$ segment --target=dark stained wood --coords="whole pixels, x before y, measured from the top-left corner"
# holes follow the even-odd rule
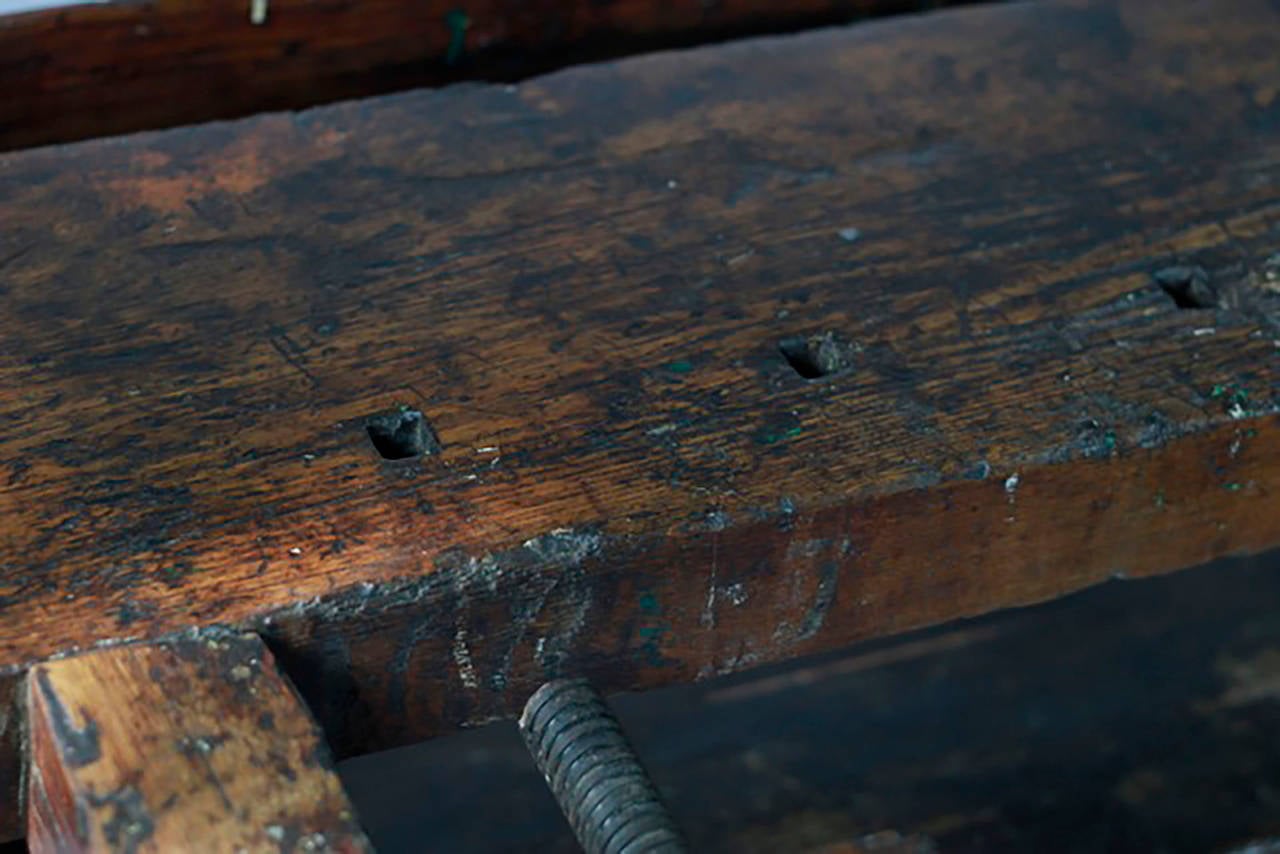
[[[261,630],[342,753],[363,752],[514,712],[541,679],[583,672],[611,690],[690,680],[991,609],[1039,601],[1118,575],[1141,576],[1280,545],[1280,422],[1276,419],[1280,227],[1280,11],[1260,0],[1193,5],[1131,0],[986,7],[576,69],[524,85],[423,92],[223,125],[0,156],[1,460],[0,664],[9,679],[62,650],[216,623]],[[418,459],[384,461],[365,432],[370,416],[398,417],[402,407],[424,413],[441,451]],[[1218,308],[1180,309],[1166,291],[1205,277]]]
[[[33,852],[103,851],[254,850],[357,852],[371,850],[330,762],[323,735],[261,641],[254,636],[215,632],[165,643],[117,646],[33,667],[26,686],[31,758],[28,780],[28,844]]]
[[[252,0],[156,0],[146,3],[121,1],[0,16],[0,150],[312,105],[470,78],[512,79],[575,62],[756,32],[847,22],[858,18],[945,5],[938,0],[580,0],[358,0],[265,0],[265,18],[256,26],[251,17]]]

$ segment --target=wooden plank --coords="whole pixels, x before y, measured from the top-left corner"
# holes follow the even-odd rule
[[[1046,599],[1118,575],[1145,575],[1280,545],[1276,257],[1280,235],[1280,12],[1262,0],[1223,0],[1209,7],[1130,0],[1084,7],[1072,2],[986,7],[576,69],[516,87],[468,87],[0,157],[0,420],[0,546],[0,667],[10,680],[49,655],[123,637],[153,637],[209,623],[261,629],[343,754],[374,749],[512,712],[546,676],[583,672],[608,689],[640,688],[733,670],[969,614]],[[405,408],[405,439],[440,450],[418,458],[383,460],[366,427],[395,428]],[[1186,295],[1211,287],[1216,308],[1180,308],[1164,288]]]
[[[944,5],[942,0],[621,0],[604,3],[588,0],[372,0],[337,3],[314,0],[157,0],[148,3],[122,2],[91,3],[0,17],[0,150],[305,106],[466,79],[513,79],[576,62],[751,33],[847,22],[863,17]]]
[[[117,646],[33,667],[27,689],[31,760],[28,782],[28,844],[33,852],[103,851],[150,852],[185,850],[279,850],[352,852],[370,850],[332,765],[321,732],[261,641],[255,636],[216,632],[165,643]]]

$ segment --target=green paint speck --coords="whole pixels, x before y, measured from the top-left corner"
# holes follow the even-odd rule
[[[450,39],[445,58],[446,64],[453,65],[460,59],[465,47],[465,34],[470,25],[470,19],[462,9],[453,9],[445,15],[445,24],[450,34]]]
[[[1240,491],[1243,487],[1243,484],[1236,482],[1231,482],[1224,485],[1224,488],[1229,491],[1234,492]]]
[[[1104,436],[1104,447],[1109,455],[1114,454],[1117,444],[1117,439],[1115,433],[1111,431],[1107,431]]]
[[[160,570],[160,575],[163,581],[170,584],[175,584],[180,582],[184,577],[194,573],[197,570],[189,564],[177,564],[163,567]]]
[[[646,592],[639,595],[639,607],[642,612],[648,614],[657,614],[661,612],[661,609],[657,599],[652,593]]]
[[[1165,506],[1166,498],[1163,490],[1158,490],[1155,495],[1154,501],[1156,508],[1162,508]]]
[[[689,360],[677,360],[664,365],[665,370],[679,374],[685,374],[689,373],[694,369],[694,365]]]
[[[769,445],[785,440],[794,438],[798,436],[803,432],[802,427],[798,426],[794,426],[780,430],[765,429],[757,432],[756,438],[759,443]]]
[[[1212,387],[1209,395],[1211,399],[1221,400],[1223,408],[1225,413],[1236,419],[1245,418],[1251,414],[1248,408],[1250,394],[1242,385],[1235,383],[1217,384]]]

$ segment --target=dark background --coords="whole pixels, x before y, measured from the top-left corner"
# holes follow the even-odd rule
[[[807,661],[695,685],[615,698],[615,707],[696,851],[755,852],[812,850],[890,829],[923,851],[1226,851],[1275,836],[1273,851],[1280,846],[1280,556],[1219,563],[1155,581],[1117,581],[1050,604],[949,625]],[[421,745],[347,761],[341,773],[379,851],[575,851],[569,831],[509,721]]]

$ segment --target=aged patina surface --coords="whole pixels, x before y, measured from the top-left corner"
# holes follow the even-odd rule
[[[473,86],[0,156],[0,606],[0,672],[11,696],[30,665],[67,650],[215,624],[261,630],[342,753],[367,751],[513,712],[543,678],[582,672],[608,691],[694,679],[995,608],[1042,600],[1115,576],[1150,574],[1280,545],[1280,426],[1276,417],[1280,318],[1280,10],[1261,0],[1186,6],[1133,1],[992,6],[585,67],[516,86]],[[386,460],[368,429],[393,413],[420,414],[439,451]],[[17,792],[17,708],[6,719],[5,790]]]

